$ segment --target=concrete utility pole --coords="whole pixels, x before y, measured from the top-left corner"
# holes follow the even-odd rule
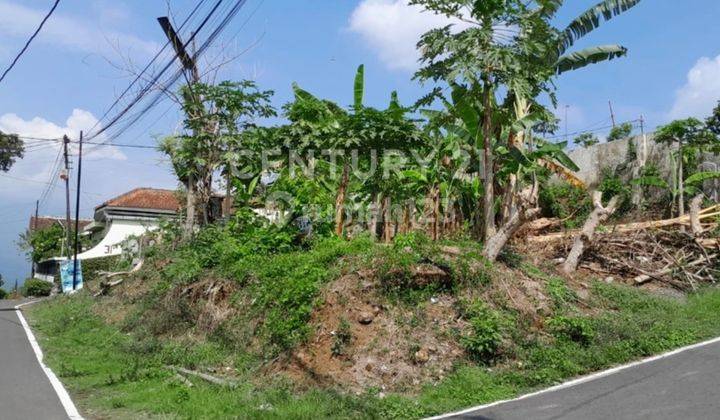
[[[39,214],[39,200],[36,200],[35,210],[31,228],[33,233],[37,231],[37,226]],[[35,272],[35,263],[31,261],[31,278],[34,278]],[[16,279],[16,283],[17,285],[17,281]]]
[[[190,73],[191,80],[186,76],[188,87],[192,90],[192,84],[200,82],[200,75],[195,61],[188,53],[183,42],[173,27],[168,17],[159,17],[157,20],[173,47],[185,71]],[[194,230],[196,215],[196,181],[193,173],[190,170],[187,179],[187,183],[186,220],[184,230],[184,235],[186,239],[191,236]],[[193,133],[196,135],[200,133]]]
[[[66,248],[66,255],[69,259],[71,252],[71,230],[70,232],[71,220],[69,176],[69,162],[68,145],[71,141],[66,134],[63,138],[64,169],[65,171],[62,177],[65,183],[66,207],[66,216],[65,231],[66,235],[65,239],[66,243],[65,250]]]
[[[616,124],[616,122],[614,113],[611,101],[608,101],[610,112],[611,119],[612,123],[612,127],[615,128]]]

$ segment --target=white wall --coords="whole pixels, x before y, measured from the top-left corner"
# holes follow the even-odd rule
[[[115,219],[110,221],[110,225],[104,238],[93,248],[78,255],[78,259],[88,259],[120,255],[122,251],[121,243],[131,236],[140,236],[151,230],[157,229],[160,225],[155,221],[144,221],[122,220]]]

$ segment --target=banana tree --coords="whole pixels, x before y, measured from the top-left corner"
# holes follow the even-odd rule
[[[677,120],[657,129],[655,135],[655,141],[677,148],[671,152],[672,166],[672,177],[671,190],[673,197],[673,202],[676,203],[679,216],[683,216],[685,212],[685,200],[686,194],[696,192],[699,185],[707,180],[717,178],[720,174],[716,172],[699,172],[688,176],[688,167],[696,166],[697,157],[707,150],[716,150],[720,144],[720,138],[702,122],[694,118],[689,118],[682,120]]]

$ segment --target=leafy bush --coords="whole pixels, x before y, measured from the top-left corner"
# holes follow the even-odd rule
[[[462,311],[470,324],[470,333],[461,337],[461,343],[470,356],[479,363],[489,363],[497,357],[502,338],[501,329],[501,317],[497,312],[490,309],[481,301],[476,301],[471,304],[466,306]]]
[[[597,189],[602,192],[602,198],[604,202],[609,201],[612,197],[617,196],[619,197],[619,202],[616,213],[613,215],[617,217],[625,214],[633,208],[632,199],[632,191],[631,186],[618,175],[616,171],[611,170],[605,167],[602,171],[601,181]]]
[[[23,295],[28,297],[31,296],[38,297],[45,296],[49,296],[52,290],[53,284],[49,282],[43,280],[35,279],[27,279],[23,286]]]
[[[564,223],[567,228],[574,228],[580,226],[584,221],[592,210],[592,202],[586,190],[580,187],[574,186],[566,182],[564,183],[546,185],[540,190],[539,199],[540,206],[544,217],[554,217],[565,220]]]
[[[614,141],[622,139],[629,137],[632,133],[633,127],[632,123],[624,123],[613,127],[608,136],[606,141]]]
[[[583,318],[560,316],[549,319],[548,326],[550,331],[556,338],[565,339],[584,345],[590,345],[595,335],[593,328],[589,320]]]
[[[0,288],[0,300],[5,299],[7,297],[7,293],[4,289]]]

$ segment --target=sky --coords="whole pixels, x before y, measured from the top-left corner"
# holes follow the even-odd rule
[[[291,99],[293,81],[318,96],[349,105],[352,100],[352,80],[358,64],[366,65],[366,104],[385,107],[391,91],[397,90],[402,101],[410,104],[430,90],[411,79],[418,66],[415,45],[419,36],[429,29],[454,22],[407,5],[405,0],[249,0],[205,55],[200,67],[206,69],[227,62],[214,73],[215,80],[254,79],[261,88],[275,91],[274,104],[278,108]],[[57,10],[20,62],[0,85],[0,131],[41,138],[68,135],[76,139],[80,131],[94,132],[111,104],[133,79],[133,71],[142,67],[163,47],[165,39],[155,18],[170,15],[178,26],[198,0],[62,0]],[[708,115],[720,96],[720,9],[718,0],[644,0],[635,9],[604,25],[577,44],[575,48],[618,43],[630,49],[627,57],[562,75],[557,81],[558,115],[570,133],[594,128],[601,138],[610,122],[609,100],[619,122],[644,118],[648,130],[676,118]],[[40,215],[64,215],[64,188],[51,171],[60,148],[59,144],[36,145],[7,173],[0,173],[0,271],[9,287],[28,276],[31,267],[15,242],[27,226],[36,202],[51,185],[40,206]],[[94,207],[112,197],[137,187],[174,188],[178,185],[165,158],[155,150],[120,147],[97,147],[84,156],[80,216],[91,217]],[[52,5],[52,0],[0,0],[0,69],[6,67]],[[175,103],[166,98],[125,134],[114,140],[118,144],[155,145],[158,137],[177,133],[183,120]],[[568,0],[556,20],[559,27],[594,4],[595,0]],[[186,28],[200,24],[196,18]],[[95,141],[109,140],[101,134]]]

